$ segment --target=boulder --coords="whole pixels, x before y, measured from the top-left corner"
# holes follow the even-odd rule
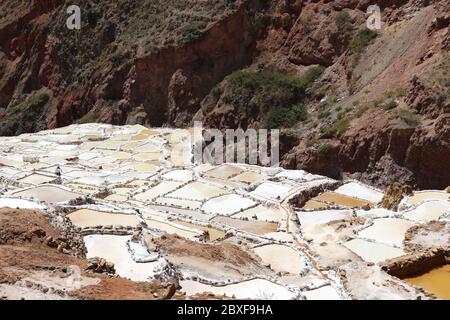
[[[412,195],[412,187],[406,184],[402,184],[397,182],[395,182],[388,186],[385,190],[384,196],[381,203],[382,207],[387,209],[396,211],[399,204],[405,195]]]
[[[95,257],[88,260],[88,265],[86,268],[87,271],[91,271],[95,273],[100,273],[115,274],[115,267],[114,263],[106,261],[105,259],[97,257]]]

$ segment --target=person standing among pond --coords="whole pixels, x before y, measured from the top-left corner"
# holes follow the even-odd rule
[[[62,177],[61,179],[62,171],[60,165],[57,165],[56,169],[55,170],[55,174],[57,177],[57,183],[62,184]]]

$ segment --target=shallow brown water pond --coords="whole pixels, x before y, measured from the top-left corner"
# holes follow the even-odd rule
[[[437,298],[446,300],[450,300],[450,264],[434,269],[420,276],[412,278],[407,278],[403,280],[407,282],[416,286],[421,287],[431,293],[435,294]]]

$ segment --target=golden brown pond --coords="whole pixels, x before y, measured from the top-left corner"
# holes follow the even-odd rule
[[[431,293],[435,294],[437,298],[446,300],[450,300],[450,264],[434,269],[429,272],[417,277],[403,279],[407,282],[416,286],[421,287]]]

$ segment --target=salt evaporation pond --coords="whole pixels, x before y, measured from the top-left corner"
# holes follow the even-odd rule
[[[169,197],[179,198],[191,200],[202,201],[225,194],[226,190],[213,186],[208,185],[200,182],[193,182],[167,195]]]
[[[4,198],[0,198],[0,208],[1,208],[5,207],[14,209],[18,208],[23,209],[30,209],[41,210],[45,208],[45,207],[39,204],[35,203],[31,201],[19,199]]]
[[[270,232],[263,235],[266,238],[271,239],[276,241],[287,242],[293,242],[294,240],[292,234],[285,232]]]
[[[159,167],[151,163],[147,163],[143,162],[145,163],[134,163],[124,166],[123,169],[127,170],[127,169],[140,172],[149,173],[156,173],[159,169]]]
[[[262,235],[273,232],[276,232],[278,228],[278,224],[274,223],[259,221],[249,221],[237,219],[232,218],[224,216],[218,216],[210,221],[217,223],[243,231],[259,235]]]
[[[303,180],[305,176],[306,172],[302,170],[283,170],[283,171],[277,174],[276,175],[277,178],[286,178],[292,180]]]
[[[306,227],[328,223],[332,221],[338,220],[342,220],[350,218],[352,214],[352,212],[348,210],[322,210],[318,211],[298,212],[297,215],[300,221],[302,227]]]
[[[198,201],[170,198],[164,197],[160,197],[156,199],[155,198],[154,202],[165,206],[169,206],[185,208],[190,209],[197,209],[201,207],[202,203]]]
[[[134,226],[136,226],[139,222],[136,215],[132,215],[115,213],[110,213],[97,211],[86,209],[82,209],[76,211],[69,214],[68,217],[72,222],[75,226],[83,228],[94,227],[100,225],[104,226],[109,225]]]
[[[412,205],[419,203],[423,201],[432,200],[450,200],[450,194],[444,191],[417,191],[419,192],[414,192],[414,195],[408,198],[407,199],[407,203],[408,203]]]
[[[329,208],[330,206],[329,204],[319,201],[312,199],[310,200],[308,200],[302,208],[307,210],[322,209]]]
[[[32,198],[36,199],[40,201],[51,203],[66,202],[73,200],[81,196],[81,194],[75,193],[59,187],[50,185],[45,185],[23,190],[17,191],[13,193],[16,196],[27,198]]]
[[[328,285],[319,288],[308,291],[302,293],[306,298],[308,300],[342,300],[342,299],[338,293],[332,286]]]
[[[237,299],[250,299],[273,300],[288,300],[296,298],[297,295],[283,286],[264,279],[252,279],[254,280],[244,281],[239,283],[222,286],[213,286],[190,280],[179,281],[183,291],[189,296],[208,292],[220,296],[225,295],[229,297],[234,297]]]
[[[385,244],[370,242],[365,240],[359,239],[354,239],[344,244],[343,245],[361,257],[364,261],[368,262],[377,263],[382,262],[386,260],[398,257],[405,255],[405,252],[401,249],[395,248]]]
[[[416,286],[421,287],[431,293],[435,294],[437,298],[445,300],[450,300],[450,264],[436,268],[422,275],[416,277],[403,279],[405,281]]]
[[[244,183],[251,184],[264,180],[266,177],[266,176],[253,171],[249,171],[238,175],[230,180],[242,182]]]
[[[49,176],[38,174],[32,174],[28,176],[18,180],[22,183],[30,184],[35,185],[43,184],[48,183],[55,181],[56,177],[57,176]]]
[[[352,197],[356,197],[365,200],[375,203],[377,203],[381,201],[383,197],[383,193],[381,192],[356,182],[351,182],[343,185],[334,191],[335,192],[344,195]]]
[[[203,232],[199,230],[198,231],[192,230],[193,231],[186,229],[188,228],[183,228],[183,226],[176,226],[176,224],[171,224],[164,222],[151,219],[145,219],[146,222],[148,227],[164,231],[170,234],[174,234],[188,239],[193,239],[196,237],[200,236]]]
[[[209,234],[209,240],[212,241],[223,238],[225,235],[227,233],[221,230],[210,227],[195,224],[183,221],[177,220],[176,219],[175,223],[186,226],[193,229],[199,229],[203,231],[207,231]]]
[[[277,272],[288,272],[292,274],[298,274],[302,272],[306,269],[307,265],[306,261],[301,257],[299,252],[295,250],[288,246],[275,244],[271,244],[258,247],[253,249],[256,254],[260,257],[265,264],[270,264],[271,269]]]
[[[287,218],[287,215],[285,211],[278,207],[268,207],[261,205],[242,211],[232,216],[235,218],[243,219],[241,218],[253,219],[254,216],[258,220],[274,222],[279,222]]]
[[[205,176],[222,179],[227,179],[232,176],[240,174],[243,170],[237,166],[229,165],[222,165],[207,172]]]
[[[230,194],[228,195],[220,196],[212,199],[206,202],[202,207],[204,211],[210,214],[215,214],[230,215],[237,212],[248,208],[255,205],[257,203],[250,199],[234,194]]]
[[[181,182],[165,181],[164,181],[159,184],[144,192],[136,195],[133,197],[137,200],[142,201],[148,201],[168,193],[180,186],[183,184]]]
[[[369,210],[357,210],[356,213],[358,217],[362,217],[379,218],[394,216],[397,213],[384,208],[373,208]]]
[[[116,273],[122,277],[130,279],[134,281],[147,281],[155,275],[155,268],[159,267],[159,262],[143,263],[136,263],[132,258],[127,248],[126,243],[130,237],[128,236],[100,235],[90,235],[84,237],[84,242],[87,250],[86,259],[97,257],[103,258],[108,261],[114,263],[115,267]]]
[[[128,196],[120,194],[113,194],[108,196],[107,197],[103,199],[107,201],[120,202],[124,202],[128,201]]]
[[[312,199],[318,202],[329,203],[335,204],[339,206],[350,207],[361,207],[373,204],[370,201],[364,200],[357,198],[332,192],[325,192],[314,198]]]
[[[280,198],[287,195],[292,188],[289,186],[275,183],[271,182],[264,182],[255,189],[252,193],[252,194],[265,198],[275,199]]]
[[[430,221],[439,219],[442,216],[450,212],[450,201],[428,201],[421,204],[414,209],[404,213],[404,217],[417,221]]]
[[[192,171],[188,170],[173,170],[173,171],[166,173],[161,177],[164,179],[177,181],[186,182],[190,181],[193,179],[193,175]]]
[[[413,223],[403,219],[391,218],[381,218],[375,220],[373,225],[359,232],[359,236],[363,238],[370,239],[382,243],[393,246],[402,247],[406,232],[409,228],[413,226]]]

